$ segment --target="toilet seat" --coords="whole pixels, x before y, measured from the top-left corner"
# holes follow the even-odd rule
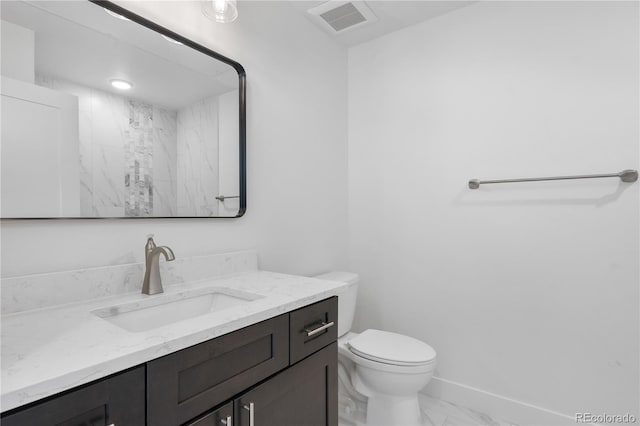
[[[432,364],[436,358],[436,353],[434,349],[425,343],[411,337],[395,333],[373,329],[369,329],[351,339],[346,344],[350,352],[357,356],[376,362],[396,366],[417,367]]]

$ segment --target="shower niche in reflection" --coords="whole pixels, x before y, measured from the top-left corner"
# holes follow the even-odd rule
[[[60,218],[219,217],[240,217],[245,210],[244,165],[244,73],[240,65],[107,2],[35,2],[10,1],[2,3],[2,218]]]

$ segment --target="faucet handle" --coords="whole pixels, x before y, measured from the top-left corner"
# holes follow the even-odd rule
[[[147,242],[145,247],[147,251],[149,251],[155,248],[156,248],[156,244],[153,238],[154,234],[148,234],[147,237]]]
[[[148,268],[149,258],[149,257],[151,253],[156,247],[155,241],[153,239],[153,234],[147,234],[147,241],[145,245],[145,262]]]

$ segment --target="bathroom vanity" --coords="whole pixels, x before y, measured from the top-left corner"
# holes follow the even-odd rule
[[[337,425],[337,296],[345,284],[254,270],[167,286],[164,294],[151,296],[130,293],[3,315],[2,392],[2,426],[150,425],[159,426],[258,425]],[[126,321],[119,323],[105,316],[108,311],[114,315],[143,314],[152,319],[155,308],[213,299],[210,311],[156,326],[147,325],[135,330]],[[226,294],[221,300],[244,297],[246,301],[226,306],[217,304],[211,295]],[[198,310],[194,305],[181,305],[182,312]]]
[[[337,323],[337,297],[328,299],[176,352],[128,370],[49,398],[44,401],[1,417],[4,426],[80,425],[201,425],[337,425],[337,358],[335,326],[313,333],[325,324]]]

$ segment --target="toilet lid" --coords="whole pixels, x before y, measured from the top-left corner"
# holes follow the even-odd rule
[[[427,344],[421,341],[411,337],[395,333],[372,329],[369,329],[355,337],[348,342],[349,349],[357,355],[375,361],[389,364],[400,365],[420,365],[432,362],[436,357],[436,353],[434,349]]]

